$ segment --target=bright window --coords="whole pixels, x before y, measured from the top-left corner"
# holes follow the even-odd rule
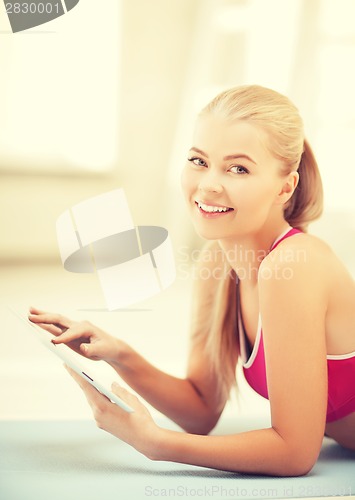
[[[95,0],[82,0],[74,9],[49,23],[15,34],[11,32],[4,6],[0,7],[1,24],[0,79],[1,112],[0,117],[0,170],[11,172],[75,173],[108,173],[117,162],[118,146],[119,88],[120,16],[118,0],[106,0],[102,3]]]

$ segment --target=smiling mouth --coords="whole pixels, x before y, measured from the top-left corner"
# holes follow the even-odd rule
[[[201,202],[197,201],[195,201],[196,206],[203,212],[213,214],[223,213],[227,213],[230,212],[234,210],[233,208],[220,206],[207,205]]]

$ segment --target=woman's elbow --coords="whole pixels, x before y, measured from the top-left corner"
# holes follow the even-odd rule
[[[199,418],[192,422],[187,423],[182,427],[184,431],[190,434],[204,435],[208,435],[215,427],[218,421],[219,417],[215,418],[208,417],[206,418]]]
[[[203,435],[207,435],[213,430],[214,426],[212,426],[201,424],[196,424],[198,425],[191,424],[193,425],[185,425],[183,428],[184,431],[189,434]]]
[[[281,466],[281,472],[280,476],[289,477],[295,477],[304,476],[310,473],[317,461],[320,452],[313,452],[309,450],[305,453],[304,450],[300,451],[291,450],[285,462]]]
[[[288,463],[287,465],[283,465],[281,468],[280,472],[275,474],[276,476],[285,477],[295,477],[306,476],[313,468],[316,462],[312,462],[300,461],[299,462],[293,463]]]

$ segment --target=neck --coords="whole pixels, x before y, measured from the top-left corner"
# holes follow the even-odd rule
[[[239,279],[245,284],[256,285],[257,281],[259,268],[262,261],[270,252],[272,245],[279,236],[290,228],[289,224],[285,220],[283,222],[272,227],[264,228],[254,233],[250,233],[233,238],[223,239],[219,240],[220,246],[225,254],[227,260],[230,265],[235,271]]]

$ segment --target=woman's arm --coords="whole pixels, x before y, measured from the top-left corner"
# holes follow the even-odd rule
[[[132,350],[127,353],[124,360],[120,359],[110,363],[128,384],[149,403],[183,428],[187,432],[199,434],[208,434],[216,424],[224,408],[227,398],[227,392],[223,395],[219,392],[218,381],[219,375],[212,370],[210,360],[204,349],[204,344],[208,338],[211,321],[211,313],[215,305],[216,290],[219,286],[219,279],[229,279],[222,271],[225,264],[221,250],[217,243],[207,243],[200,253],[200,257],[195,267],[193,289],[191,329],[190,335],[191,339],[186,379],[180,379],[166,374],[154,367]]]
[[[201,466],[232,471],[281,476],[294,476],[306,474],[315,464],[321,447],[324,431],[327,396],[326,352],[324,324],[329,286],[322,255],[309,249],[306,261],[283,262],[274,251],[272,260],[265,259],[260,270],[259,291],[266,359],[266,366],[271,409],[272,424],[271,428],[225,436],[204,436],[185,434],[160,428],[150,421],[145,425],[136,425],[143,414],[146,419],[145,408],[134,397],[117,388],[117,393],[136,409],[135,414],[127,414],[120,409],[109,406],[102,400],[94,406],[101,408],[94,413],[98,425],[124,440],[152,459],[186,463]],[[279,279],[287,274],[290,279]]]
[[[202,396],[198,388],[189,376],[185,379],[174,377],[156,368],[125,342],[103,331],[88,321],[76,322],[59,314],[42,311],[36,308],[31,308],[29,319],[56,336],[51,342],[58,344],[65,344],[78,353],[89,359],[105,361],[112,366],[123,379],[150,404],[170,418],[188,432],[197,433],[207,433],[215,423],[216,418],[213,409]],[[200,356],[196,353],[191,355],[198,360]]]
[[[179,436],[170,431],[163,431],[155,459],[171,460],[232,471],[278,475],[301,475],[307,473],[314,465],[319,454],[324,434],[327,394],[327,380],[325,330],[325,319],[329,289],[329,282],[325,272],[325,257],[308,244],[303,254],[297,252],[291,262],[286,262],[281,252],[273,252],[272,259],[265,259],[260,269],[259,296],[263,329],[268,387],[271,409],[272,427],[231,436]]]
[[[108,432],[127,443],[152,460],[176,462],[229,471],[284,476],[301,475],[306,473],[311,466],[296,460],[279,434],[272,429],[267,429],[226,436],[204,436],[168,430],[157,426],[144,406],[135,396],[116,384],[112,384],[112,390],[135,411],[129,414],[110,401],[68,367],[70,373],[84,392],[91,407],[98,427]]]
[[[217,395],[217,375],[211,372],[209,360],[201,348],[195,345],[191,346],[186,378],[180,378],[167,374],[155,367],[131,347],[121,340],[108,334],[89,322],[76,322],[57,314],[47,313],[31,307],[30,319],[52,333],[56,335],[55,343],[65,343],[77,352],[90,359],[102,359],[111,365],[128,385],[150,404],[180,426],[187,432],[201,434],[207,434],[216,424],[227,400]],[[195,275],[201,277],[194,282],[194,304],[191,336],[195,334],[198,327],[208,329],[209,323],[205,316],[210,310],[213,302],[215,290],[218,284],[212,272],[208,273],[209,279],[202,279],[199,270],[201,265],[213,268],[218,265],[218,261],[211,259],[206,259],[205,253],[208,249],[203,251]],[[208,335],[207,331],[202,335]]]
[[[147,402],[177,424],[187,432],[197,434],[207,434],[215,425],[222,411],[223,407],[216,411],[215,407],[210,401],[211,397],[204,397],[202,386],[194,381],[194,371],[190,370],[186,378],[178,378],[168,374],[156,368],[135,351],[131,350],[125,356],[124,363],[110,362],[122,379]],[[196,364],[208,366],[207,359],[205,363],[202,354],[192,353],[189,359],[199,357],[194,363],[194,369],[198,369]],[[206,371],[205,383],[211,382],[211,392],[213,385],[210,374]]]

